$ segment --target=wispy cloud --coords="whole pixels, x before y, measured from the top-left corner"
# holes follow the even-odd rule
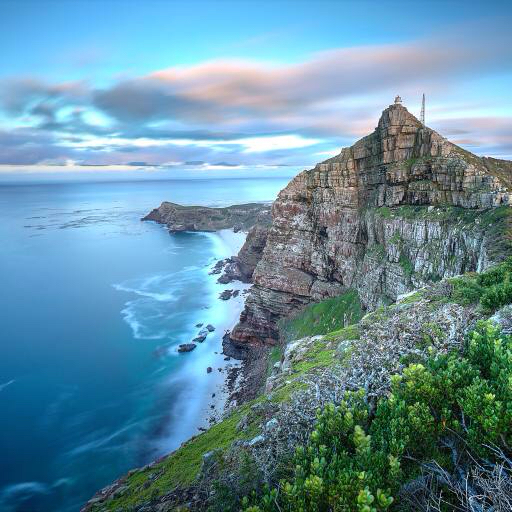
[[[236,59],[212,60],[189,66],[172,67],[141,76],[119,79],[104,88],[80,81],[53,84],[32,78],[13,78],[0,84],[0,101],[4,114],[4,131],[0,133],[0,163],[26,164],[67,159],[95,164],[102,163],[124,164],[130,161],[142,161],[158,165],[170,162],[201,159],[205,162],[311,164],[322,154],[328,154],[370,131],[375,126],[379,112],[396,92],[411,96],[424,89],[445,94],[478,77],[503,71],[504,63],[512,61],[512,45],[508,33],[490,34],[484,27],[474,35],[455,30],[451,35],[398,44],[333,49],[312,55],[300,62],[289,64]],[[502,155],[512,153],[510,117],[465,117],[460,109],[453,116],[439,105],[432,113],[432,121],[441,132],[481,152],[490,149]]]

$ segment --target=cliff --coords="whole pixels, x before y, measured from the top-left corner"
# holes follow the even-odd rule
[[[277,322],[299,310],[309,303],[336,296],[349,289],[355,290],[365,311],[395,301],[398,296],[431,282],[470,271],[481,271],[508,253],[508,215],[498,213],[504,208],[508,211],[511,181],[510,163],[493,159],[482,159],[453,144],[431,129],[424,126],[399,103],[384,109],[376,130],[339,154],[297,175],[279,195],[272,208],[272,221],[265,248],[253,276],[254,283],[239,322],[231,334],[231,341],[237,349],[262,344],[275,344],[279,336]]]
[[[248,283],[252,281],[253,274],[256,267],[262,256],[266,244],[269,225],[256,224],[248,230],[246,239],[237,256],[233,256],[225,267],[223,275],[217,280],[221,283],[227,283],[236,280]]]
[[[264,368],[263,387],[250,386],[254,398],[230,409],[219,423],[185,443],[175,453],[129,473],[100,492],[84,506],[85,511],[124,510],[246,510],[244,497],[264,494],[264,483],[274,488],[298,467],[290,462],[298,446],[308,447],[301,454],[314,453],[314,442],[325,427],[319,420],[319,409],[325,416],[341,409],[342,414],[329,420],[329,427],[354,417],[345,405],[345,392],[357,390],[366,407],[364,417],[374,419],[380,410],[402,409],[402,401],[389,394],[391,387],[409,378],[426,397],[422,410],[414,393],[399,422],[385,422],[393,447],[409,439],[402,476],[392,475],[397,498],[395,510],[408,510],[408,499],[419,503],[427,490],[416,477],[425,474],[433,461],[440,462],[445,482],[438,485],[444,497],[463,475],[464,492],[483,491],[470,466],[476,460],[454,450],[455,442],[482,416],[487,427],[475,437],[480,442],[497,425],[495,442],[505,439],[504,449],[510,450],[512,435],[509,411],[498,404],[510,402],[508,382],[512,339],[498,338],[490,322],[479,327],[477,321],[492,319],[508,334],[512,331],[512,258],[497,266],[493,265],[512,253],[510,193],[512,171],[510,162],[473,156],[424,126],[401,105],[393,105],[384,111],[376,131],[334,157],[297,176],[280,194],[272,208],[273,222],[268,230],[253,227],[238,260],[255,281],[239,324],[232,333],[234,349],[258,346]],[[369,424],[366,431],[330,432],[308,471],[333,454],[347,453],[351,465],[361,451],[352,447],[353,439],[372,444]],[[491,366],[503,356],[506,366],[479,374],[468,371],[468,359],[449,366],[465,373],[459,379],[448,373],[439,376],[438,357],[470,357],[482,355],[483,340],[493,352],[480,358]],[[368,456],[369,467],[361,468],[344,481],[349,492],[378,470],[378,457]],[[340,474],[328,470],[321,475],[335,480],[316,491],[322,496],[337,496]],[[469,409],[446,429],[446,404],[456,397],[455,411]],[[506,396],[496,398],[482,382],[492,373]],[[266,501],[265,510],[284,510],[277,501],[292,494],[275,491]],[[416,439],[427,439],[425,432],[442,436],[433,443],[417,443]],[[360,510],[361,492],[356,490],[350,510]],[[436,391],[441,410],[428,417],[435,404],[431,392]],[[415,448],[432,445],[438,451],[416,454]],[[421,373],[429,364],[435,369],[433,375]],[[417,430],[401,429],[410,419]],[[305,465],[295,472],[301,482]],[[280,486],[294,492],[301,486]],[[283,343],[272,347],[280,334]],[[181,225],[170,216],[170,226]],[[456,433],[455,440],[448,439],[450,431]]]
[[[339,406],[343,413],[338,420],[341,425],[349,417],[342,404],[347,391],[361,390],[372,417],[389,394],[390,387],[404,375],[409,376],[423,368],[434,355],[467,353],[467,337],[478,320],[492,319],[507,333],[512,332],[512,293],[495,295],[496,288],[510,289],[512,262],[510,258],[501,268],[493,268],[483,274],[469,274],[432,284],[402,298],[395,303],[367,314],[349,326],[320,334],[309,320],[313,309],[322,304],[309,305],[301,315],[311,330],[283,347],[274,348],[268,362],[268,376],[263,393],[254,399],[230,410],[219,423],[185,443],[175,452],[142,468],[133,470],[94,496],[83,508],[84,512],[116,510],[136,511],[205,510],[233,511],[246,510],[296,510],[296,508],[246,508],[243,499],[254,491],[261,494],[265,483],[275,487],[285,477],[290,478],[296,466],[290,462],[297,447],[306,446],[318,431],[319,410],[330,411]],[[446,466],[441,490],[447,495],[446,482],[456,482],[457,474],[472,475],[467,467],[453,467],[446,439],[451,431],[458,439],[465,430],[446,428],[444,416],[440,414],[438,430],[443,436],[443,458],[436,452],[425,457],[425,465],[414,465],[409,473],[392,477],[403,486],[397,493],[397,506],[389,510],[427,510],[418,506],[407,506],[407,492],[414,501],[421,500],[426,487],[417,484],[416,476],[424,474],[433,460]],[[453,387],[470,380],[472,372],[463,361],[452,366],[466,372],[465,378],[449,380],[439,377],[439,385],[444,386],[440,402],[444,406],[455,393]],[[354,436],[335,436],[327,436],[323,454],[346,453],[351,462],[357,454],[341,451]],[[499,354],[505,353],[507,370],[495,369],[492,373],[501,378],[501,388],[506,390],[510,371],[510,353],[500,347],[509,342],[502,338],[491,345]],[[435,407],[430,380],[420,374],[419,387],[428,402],[427,412]],[[495,411],[489,404],[485,409],[478,401],[472,416],[465,416],[465,427],[484,411]],[[360,483],[361,472],[357,471],[344,487],[350,489]],[[419,427],[437,425],[428,415],[415,422]],[[385,429],[397,438],[404,431],[398,423]],[[420,414],[417,401],[404,410],[414,418]],[[412,455],[402,461],[404,469],[418,458],[413,448]],[[325,326],[331,319],[331,308],[320,313]],[[371,469],[378,470],[378,457],[367,456]],[[473,477],[469,476],[461,482],[468,488],[468,481],[476,488]],[[488,390],[477,377],[473,387]],[[410,441],[415,448],[419,437],[411,434]],[[463,507],[447,507],[451,510],[471,510]],[[336,418],[331,418],[331,429],[338,424]],[[429,446],[430,436],[420,446]],[[345,510],[362,510],[355,505]],[[302,510],[321,510],[313,506]]]

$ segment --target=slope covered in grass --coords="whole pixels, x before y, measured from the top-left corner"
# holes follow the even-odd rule
[[[337,297],[331,298],[315,304],[308,305],[305,309],[289,318],[281,320],[279,324],[279,328],[282,339],[286,342],[308,336],[323,334],[340,329],[344,327],[358,322],[362,318],[363,313],[358,295],[355,290],[350,290]]]

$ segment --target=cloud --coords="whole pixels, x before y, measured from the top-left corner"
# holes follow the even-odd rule
[[[150,165],[187,161],[222,162],[232,165],[241,163],[312,164],[320,155],[328,154],[370,132],[375,126],[380,112],[398,91],[405,97],[419,97],[418,91],[427,90],[445,95],[467,81],[503,70],[504,63],[512,61],[512,46],[509,33],[498,29],[491,33],[482,25],[479,30],[455,29],[448,35],[397,44],[332,49],[311,55],[299,62],[289,64],[236,59],[212,60],[189,66],[166,68],[146,75],[116,80],[108,86],[100,87],[81,81],[53,84],[27,77],[0,82],[0,104],[9,122],[22,127],[0,133],[0,162],[36,163],[40,161],[68,159],[90,164],[124,164],[129,161],[146,162]],[[507,119],[464,118],[463,109],[456,113],[461,117],[446,119],[450,112],[440,103],[431,114],[441,132],[480,152],[491,150],[503,155],[512,153]]]
[[[188,123],[216,123],[227,128],[243,129],[260,118],[286,129],[297,128],[298,119],[314,130],[318,120],[314,117],[332,102],[344,99],[348,103],[354,98],[389,91],[417,90],[430,84],[441,83],[445,84],[482,71],[502,68],[504,62],[512,58],[512,46],[497,44],[496,37],[488,38],[483,30],[465,45],[457,44],[457,34],[447,38],[402,44],[342,48],[318,53],[301,62],[287,65],[236,59],[209,61],[193,66],[164,69],[145,76],[123,81],[110,88],[94,92],[94,105],[116,119],[144,122],[162,119],[176,119]]]
[[[25,113],[27,109],[34,108],[41,104],[46,104],[47,110],[53,103],[55,107],[59,104],[64,105],[70,102],[77,103],[86,102],[89,92],[89,87],[85,82],[79,81],[65,82],[57,84],[49,84],[41,80],[29,77],[16,78],[6,79],[1,82],[0,93],[0,103],[5,111],[9,114],[13,115],[17,115]]]
[[[433,127],[446,136],[454,143],[461,145],[478,154],[483,155],[491,155],[500,158],[504,158],[508,159],[512,158],[512,116],[484,116],[480,117],[460,117],[444,119],[436,122]]]

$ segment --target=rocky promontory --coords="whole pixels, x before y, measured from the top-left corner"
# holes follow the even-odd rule
[[[277,322],[310,303],[338,295],[350,289],[357,291],[363,307],[368,310],[395,301],[398,296],[436,280],[470,271],[481,271],[502,257],[503,232],[487,213],[509,204],[511,197],[511,163],[499,160],[481,158],[457,146],[420,122],[402,104],[394,104],[384,110],[375,131],[339,154],[299,174],[281,191],[273,205],[272,214],[273,219],[262,256],[254,271],[252,287],[239,323],[231,333],[231,341],[240,348],[263,344],[275,344],[279,336]]]
[[[235,280],[247,283],[252,282],[252,276],[257,264],[261,258],[266,244],[268,230],[271,223],[271,203],[252,203],[222,207],[186,206],[164,201],[159,207],[153,210],[141,220],[146,221],[152,221],[166,225],[170,232],[196,231],[205,232],[212,232],[224,229],[230,229],[247,232],[247,237],[239,253],[226,260],[219,261],[213,270],[213,274],[222,274],[218,281],[225,284]]]
[[[267,203],[251,203],[224,207],[186,206],[164,201],[159,207],[153,210],[141,220],[155,222],[166,225],[170,232],[195,231],[212,232],[224,229],[233,229],[237,231],[247,231],[255,225],[268,226],[271,221],[271,205]]]
[[[273,203],[271,226],[254,222],[239,256],[228,260],[224,276],[249,276],[253,283],[238,325],[223,337],[224,355],[245,359],[244,366],[256,368],[240,384],[245,392],[223,419],[187,442],[174,453],[140,469],[133,470],[87,502],[84,511],[129,510],[247,510],[248,497],[257,495],[267,484],[289,495],[298,487],[281,485],[283,476],[305,475],[303,467],[291,464],[293,453],[308,454],[311,448],[301,450],[321,434],[318,410],[331,414],[328,426],[354,417],[346,407],[346,392],[357,392],[367,405],[364,418],[373,418],[380,403],[404,412],[404,417],[384,430],[407,440],[409,433],[401,420],[410,416],[422,430],[427,423],[441,438],[435,450],[422,461],[406,453],[404,466],[414,460],[421,464],[396,486],[397,510],[427,510],[427,507],[407,508],[408,503],[431,503],[419,476],[432,467],[432,460],[446,462],[437,498],[451,486],[454,497],[482,496],[498,510],[483,491],[481,475],[470,468],[476,458],[459,458],[457,445],[474,420],[484,416],[509,429],[510,415],[498,399],[483,384],[492,372],[503,391],[510,393],[501,376],[509,368],[510,340],[494,339],[495,328],[512,333],[512,208],[512,162],[488,158],[481,158],[453,144],[415,118],[397,102],[384,110],[375,131],[338,155],[295,177]],[[494,358],[507,364],[476,378],[464,393],[454,393],[452,388],[472,376],[469,370],[463,379],[423,379],[425,367],[440,368],[438,358],[452,352],[457,358],[469,350],[480,357],[487,338]],[[186,207],[165,203],[145,218],[166,224],[171,231],[235,228],[212,208]],[[326,436],[329,446],[318,447],[323,458],[336,453],[333,468],[338,466],[343,452],[351,464],[373,438],[358,426],[343,433]],[[416,401],[407,407],[390,392],[392,386],[418,375],[417,387],[428,400],[421,412]],[[453,428],[446,428],[447,401],[452,394],[458,401],[456,411],[466,406],[473,416],[464,414]],[[439,383],[442,413],[431,416],[433,383]],[[346,510],[359,510],[365,490],[354,494],[354,507]],[[356,469],[347,491],[367,475]],[[361,441],[352,452],[342,451],[356,438]],[[490,404],[484,412],[475,390]],[[449,368],[469,368],[467,361],[459,361]],[[318,457],[308,470],[321,468]],[[327,491],[339,490],[339,478]],[[322,478],[317,478],[314,489],[322,489]],[[192,208],[190,220],[181,208]],[[279,491],[269,495],[276,505]],[[371,471],[377,459],[368,458]],[[510,438],[502,446],[510,452]],[[300,333],[291,339],[285,333]],[[510,491],[510,469],[506,482]]]

